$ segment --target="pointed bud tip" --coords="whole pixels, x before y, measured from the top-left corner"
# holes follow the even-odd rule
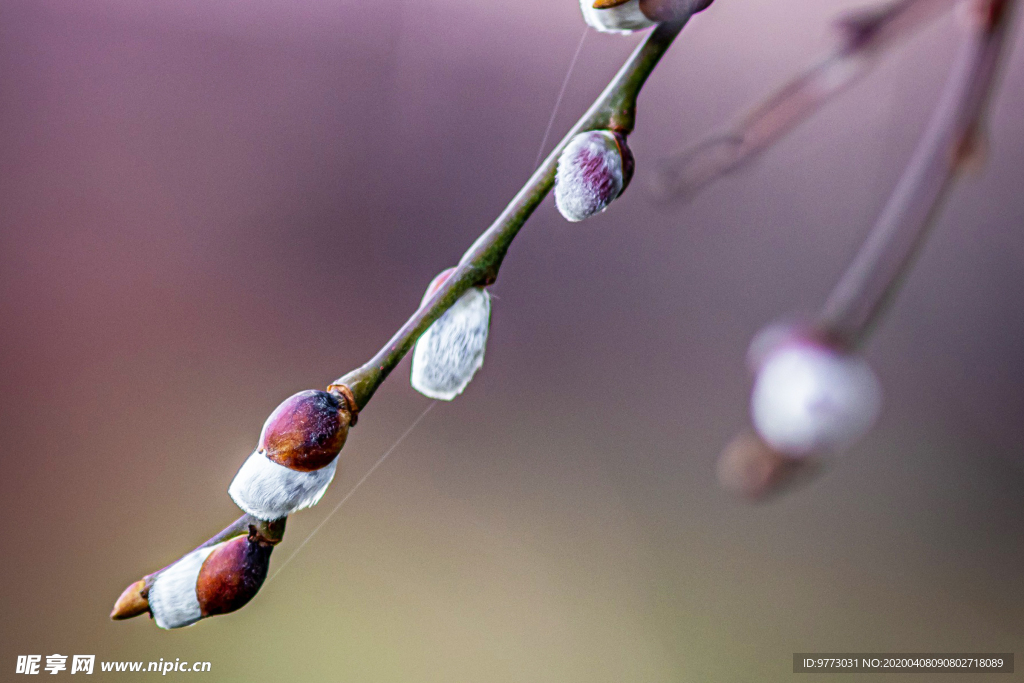
[[[717,462],[717,478],[722,488],[751,501],[762,501],[813,477],[820,469],[819,463],[813,459],[788,457],[774,450],[752,432],[745,431],[733,439],[723,450]]]
[[[144,579],[140,579],[126,588],[117,600],[110,615],[111,620],[125,620],[141,615],[149,610],[149,604],[147,596],[148,591]]]

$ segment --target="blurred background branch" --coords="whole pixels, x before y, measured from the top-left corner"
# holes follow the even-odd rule
[[[825,104],[844,91],[872,70],[879,58],[961,0],[897,0],[880,9],[863,10],[841,17],[834,26],[840,40],[833,52],[817,64],[785,84],[728,130],[709,137],[675,156],[663,160],[652,184],[655,194],[663,199],[677,198],[690,199],[709,184],[749,163]]]
[[[980,152],[984,113],[997,83],[997,73],[1011,24],[1014,0],[969,0],[968,36],[924,133],[893,192],[862,247],[829,296],[810,330],[769,331],[763,335],[795,336],[797,346],[820,345],[848,365],[853,362],[846,355],[865,341],[873,326],[902,283],[958,173]],[[821,465],[809,456],[829,456],[825,453],[788,452],[762,438],[769,425],[758,423],[756,388],[754,418],[761,436],[746,431],[731,441],[719,459],[719,479],[726,488],[756,499],[790,486],[794,477],[808,471],[821,471]],[[863,410],[877,415],[877,406],[852,409],[842,414],[831,414],[819,404],[843,400],[848,380],[836,371],[812,378],[816,386],[804,399],[820,406],[806,405],[806,420],[862,420],[863,426],[854,430],[859,439],[871,425],[873,418],[858,416]],[[753,369],[762,376],[768,359],[778,348],[754,349]],[[790,339],[770,340],[753,342],[783,348],[794,343]],[[811,381],[811,375],[790,380],[797,383]],[[780,395],[776,400],[795,400]]]

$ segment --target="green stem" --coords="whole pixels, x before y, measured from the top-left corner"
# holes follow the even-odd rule
[[[494,282],[509,246],[520,229],[554,186],[558,156],[572,138],[580,132],[598,129],[612,129],[627,135],[634,127],[637,97],[648,77],[688,20],[688,17],[675,22],[660,24],[634,52],[599,97],[552,151],[502,213],[468,250],[453,273],[432,297],[420,307],[378,353],[366,364],[336,380],[333,385],[346,385],[352,392],[359,411],[367,404],[377,389],[413,346],[418,338],[471,287],[488,285]]]

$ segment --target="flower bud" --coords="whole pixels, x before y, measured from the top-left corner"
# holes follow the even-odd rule
[[[267,574],[273,544],[258,537],[251,526],[249,535],[236,537],[228,541],[193,551],[155,576],[148,595],[149,609],[159,627],[169,629],[191,625],[202,618],[234,611],[242,607],[258,592]]]
[[[686,18],[705,9],[711,4],[712,0],[581,0],[581,8],[587,24],[600,31],[611,33],[629,33],[648,28],[659,22],[673,21]]]
[[[649,19],[656,22],[664,22],[673,21],[685,18],[704,10],[711,4],[712,0],[639,0],[639,7],[642,13]]]
[[[626,34],[652,27],[656,23],[641,12],[639,0],[580,0],[581,10],[587,24],[601,32]]]
[[[203,617],[228,613],[241,608],[253,598],[261,587],[267,575],[273,545],[258,538],[253,532],[248,537],[240,536],[221,544],[206,558],[198,574],[195,591]]]
[[[577,222],[602,211],[622,193],[632,177],[634,162],[624,136],[618,133],[605,130],[596,130],[577,134],[568,144],[559,157],[555,181],[555,199],[558,210],[568,221]]]
[[[438,318],[417,341],[413,354],[410,381],[414,389],[431,398],[450,401],[463,392],[483,362],[490,320],[490,295],[481,287],[472,287],[459,298],[454,305]],[[421,303],[425,304],[455,270],[451,268],[442,272],[430,283]]]
[[[262,520],[274,520],[316,504],[333,478],[337,467],[337,456],[345,442],[353,416],[347,401],[341,394],[310,390],[297,393],[280,404],[265,422],[257,448],[244,463],[229,487],[228,493],[238,506],[248,513]]]
[[[351,415],[345,399],[339,395],[317,390],[306,390],[293,395],[280,404],[267,419],[262,430],[257,450],[274,462],[296,471],[309,472],[320,469],[333,461],[345,443],[351,419]]]
[[[751,399],[751,410],[754,426],[768,446],[786,456],[797,457],[842,449],[852,445],[869,431],[879,412],[881,400],[881,388],[873,372],[863,359],[851,353],[847,353],[807,336],[781,337],[775,347],[763,352]]]

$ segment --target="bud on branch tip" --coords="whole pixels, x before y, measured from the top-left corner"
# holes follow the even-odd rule
[[[791,458],[838,451],[851,446],[870,430],[880,410],[881,390],[877,379],[868,365],[861,357],[807,335],[795,335],[779,338],[774,348],[764,350],[765,342],[754,339],[760,363],[751,398],[751,415],[757,432],[769,447]],[[778,334],[776,328],[769,328],[773,336]]]
[[[722,452],[717,465],[717,475],[720,485],[726,490],[753,500],[763,500],[773,494],[777,494],[802,482],[809,481],[821,468],[821,464],[813,458],[793,458],[775,451],[753,432],[745,431],[732,440]]]
[[[247,604],[261,587],[269,569],[269,560],[274,543],[260,537],[253,526],[248,535],[238,536],[227,541],[193,551],[156,575],[148,592],[149,609],[158,626],[166,630],[190,625],[206,617],[232,612]]]

